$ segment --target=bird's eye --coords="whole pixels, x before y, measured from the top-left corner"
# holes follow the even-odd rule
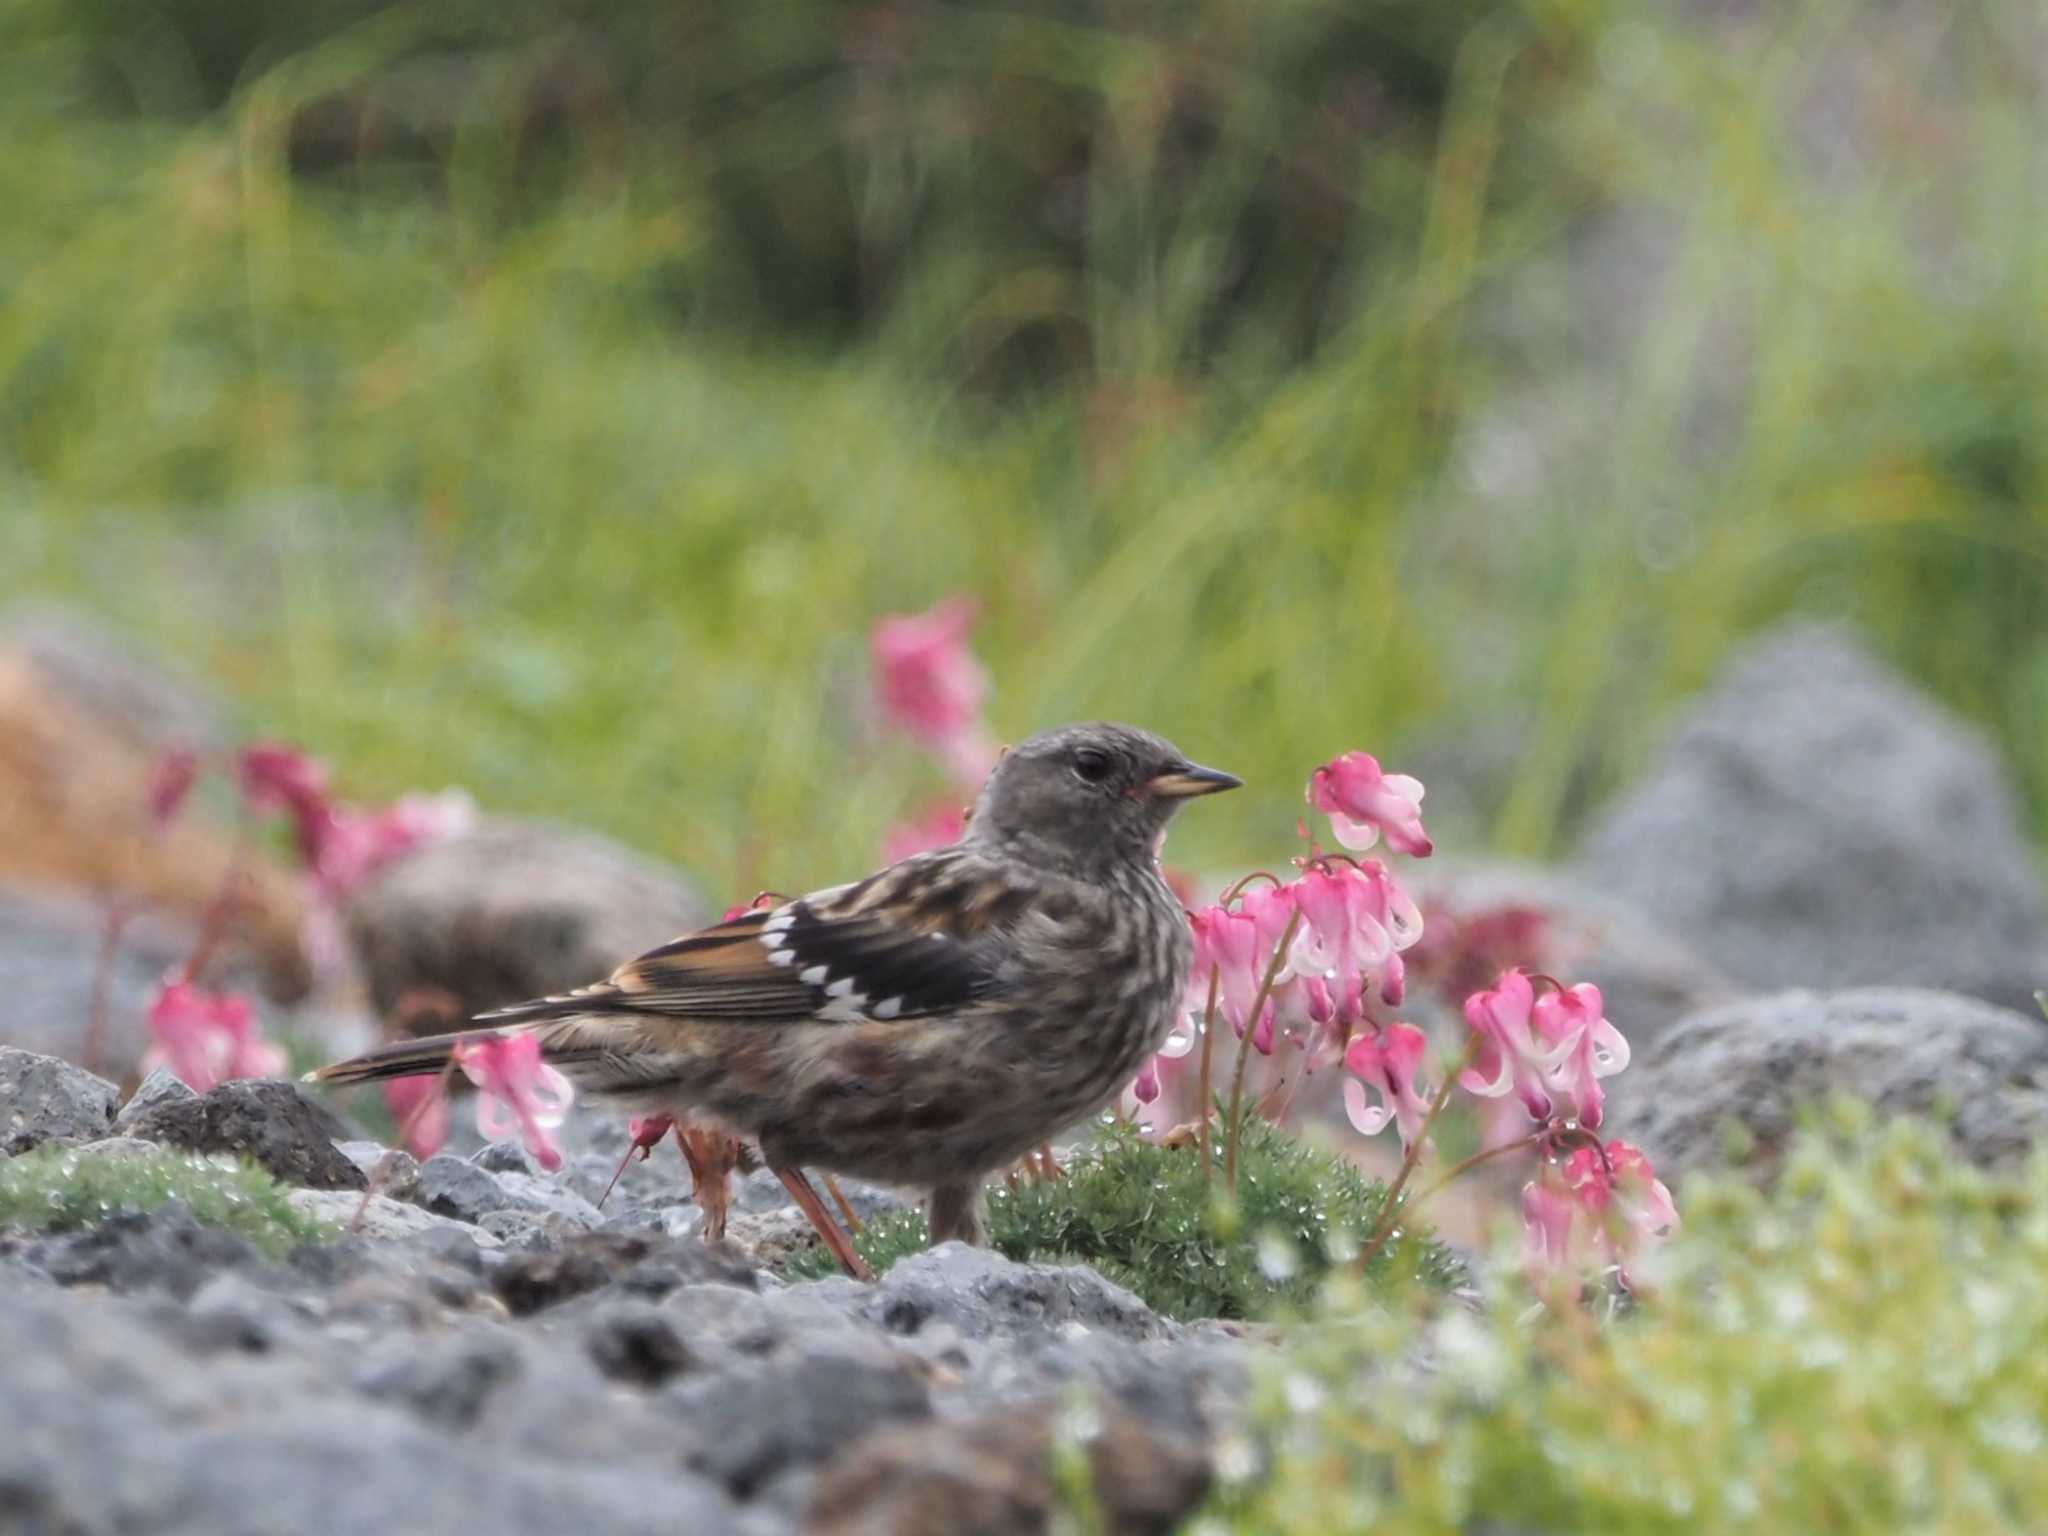
[[[1111,770],[1111,762],[1107,754],[1094,749],[1082,748],[1075,753],[1073,763],[1075,773],[1086,782],[1098,783],[1107,778]]]

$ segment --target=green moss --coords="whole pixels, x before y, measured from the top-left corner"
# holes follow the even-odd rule
[[[1775,1193],[1764,1197],[1738,1181],[1688,1183],[1680,1196],[1687,1229],[1667,1252],[1642,1303],[1620,1317],[1529,1315],[1504,1277],[1489,1315],[1365,1305],[1355,1289],[1298,1332],[1263,1388],[1254,1433],[1220,1458],[1236,1478],[1191,1530],[1288,1536],[1371,1529],[1377,1536],[1497,1529],[1538,1536],[1716,1531],[1985,1532],[2030,1529],[2048,1504],[2047,1355],[2048,1157],[2003,1176],[1956,1165],[1938,1128],[1833,1115],[1798,1146]],[[1428,1331],[1430,1370],[1389,1373]]]
[[[285,1187],[254,1164],[154,1148],[134,1157],[82,1153],[74,1149],[46,1147],[0,1163],[0,1226],[59,1231],[89,1227],[115,1214],[153,1210],[173,1200],[184,1204],[200,1222],[235,1232],[274,1258],[301,1244],[332,1239],[332,1228],[303,1214],[290,1205]]]
[[[1107,1129],[1055,1181],[991,1187],[987,1224],[992,1245],[1012,1258],[1086,1261],[1166,1315],[1181,1318],[1262,1318],[1306,1306],[1332,1268],[1354,1256],[1381,1212],[1385,1188],[1342,1159],[1255,1120],[1246,1133],[1237,1204],[1221,1203],[1202,1177],[1198,1151],[1191,1147],[1161,1148],[1122,1126]],[[1457,1278],[1458,1263],[1426,1233],[1389,1242],[1372,1263],[1376,1279],[1415,1274],[1438,1288]],[[871,1222],[855,1244],[877,1272],[928,1244],[922,1213],[896,1212]],[[795,1277],[817,1277],[833,1272],[829,1256],[816,1248],[799,1255],[788,1268]]]

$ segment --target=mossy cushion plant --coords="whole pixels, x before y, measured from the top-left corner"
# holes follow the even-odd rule
[[[1366,1305],[1355,1288],[1294,1334],[1272,1364],[1249,1430],[1218,1452],[1225,1488],[1187,1529],[1209,1536],[1300,1536],[1370,1530],[1378,1536],[1496,1530],[1531,1536],[1678,1536],[1697,1532],[1984,1533],[2042,1529],[2048,1484],[2048,1154],[2005,1174],[1958,1163],[1941,1128],[1907,1120],[1878,1127],[1868,1113],[1849,1108],[1798,1142],[1775,1191],[1767,1196],[1734,1179],[1686,1183],[1686,1230],[1664,1249],[1635,1306],[1530,1310],[1503,1274],[1487,1312]],[[1429,1370],[1388,1370],[1426,1339]]]
[[[1219,1164],[1212,1182],[1204,1183],[1199,1152],[1193,1145],[1161,1146],[1121,1124],[1104,1128],[1056,1180],[990,1186],[988,1226],[992,1246],[1013,1259],[1082,1261],[1131,1290],[1157,1311],[1179,1319],[1266,1317],[1306,1306],[1334,1266],[1350,1261],[1373,1230],[1382,1209],[1386,1187],[1341,1158],[1252,1117],[1245,1126],[1236,1201],[1226,1199]],[[1384,1245],[1370,1265],[1373,1278],[1418,1275],[1435,1288],[1452,1284],[1461,1272],[1457,1260],[1427,1232],[1410,1231]],[[922,1213],[899,1210],[870,1221],[854,1243],[877,1273],[928,1244]],[[787,1269],[793,1278],[816,1278],[836,1272],[829,1255],[814,1247],[794,1257]]]
[[[0,1163],[0,1225],[44,1231],[87,1228],[120,1213],[151,1211],[173,1201],[183,1204],[199,1222],[241,1235],[269,1257],[280,1257],[299,1244],[331,1240],[333,1228],[307,1216],[290,1205],[286,1188],[261,1169],[245,1161],[152,1148],[143,1156],[112,1156],[44,1146]]]

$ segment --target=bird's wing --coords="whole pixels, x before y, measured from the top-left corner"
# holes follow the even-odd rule
[[[1001,933],[1035,906],[1039,892],[985,860],[951,848],[906,861],[860,883],[822,891],[679,938],[632,960],[599,985],[482,1015],[479,1022],[505,1023],[597,1012],[630,1012],[732,1022],[891,1020],[950,1013],[990,994],[998,984]]]

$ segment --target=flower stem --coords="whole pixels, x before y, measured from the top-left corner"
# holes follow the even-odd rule
[[[1496,1158],[1518,1151],[1534,1148],[1542,1144],[1550,1134],[1550,1128],[1546,1125],[1521,1138],[1474,1154],[1462,1160],[1416,1196],[1418,1202],[1426,1200],[1471,1169]]]
[[[1444,1107],[1460,1073],[1470,1064],[1479,1038],[1475,1035],[1455,1063],[1447,1070],[1416,1136],[1406,1149],[1394,1182],[1388,1191],[1375,1230],[1354,1265],[1355,1272],[1363,1274],[1388,1240],[1399,1217],[1403,1190],[1418,1166],[1428,1142],[1428,1133]]]
[[[1260,1017],[1276,983],[1302,919],[1300,911],[1296,909],[1276,945],[1264,973],[1260,987],[1246,1016],[1243,1035],[1239,1036],[1228,1119],[1229,1126],[1225,1163],[1225,1181],[1234,1196],[1237,1186],[1237,1172],[1243,1124],[1243,1092],[1246,1071]]]
[[[394,1135],[394,1144],[379,1160],[368,1179],[360,1202],[345,1230],[352,1234],[359,1231],[373,1199],[380,1194],[388,1180],[398,1154],[408,1142],[416,1125],[437,1100],[446,1098],[449,1086],[457,1067],[457,1058],[452,1051],[438,1078],[436,1094],[423,1097],[416,1103]]]
[[[1212,1068],[1219,967],[1211,966],[1204,1019],[1199,1078],[1199,1138],[1201,1170],[1205,1193],[1211,1184],[1213,1171],[1211,1125],[1214,1115],[1212,1096]]]
[[[101,942],[93,974],[82,1064],[90,1073],[101,1070],[113,977],[122,934],[135,913],[133,905],[121,896],[109,896],[103,906]]]

